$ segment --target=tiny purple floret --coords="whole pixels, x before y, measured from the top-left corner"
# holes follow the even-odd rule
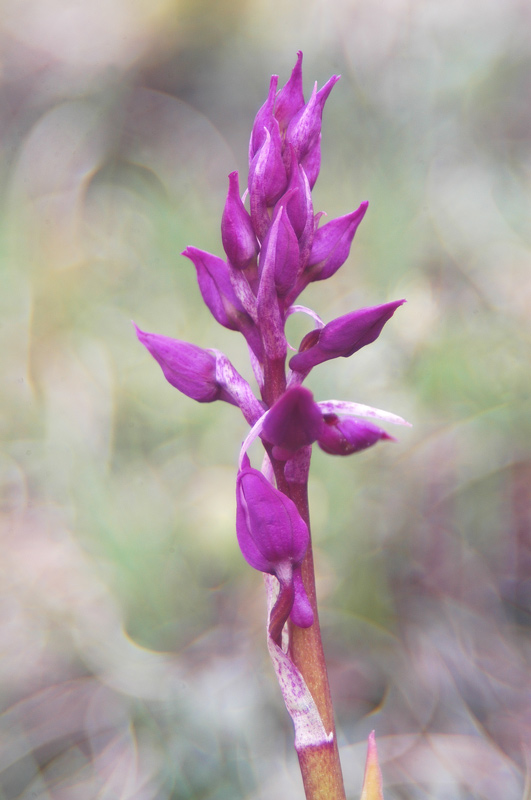
[[[290,361],[290,369],[307,374],[313,367],[325,361],[339,357],[348,357],[363,347],[375,341],[380,334],[385,324],[392,316],[398,307],[403,304],[406,300],[399,300],[373,307],[366,308],[355,311],[331,321],[321,329],[312,331],[302,340],[299,351]]]
[[[372,446],[381,440],[397,441],[396,439],[377,426],[365,420],[360,420],[349,418],[341,418],[333,414],[323,416],[323,425],[318,440],[319,447],[328,454],[335,455],[348,455],[359,452]]]
[[[274,446],[272,455],[280,460],[289,460],[300,448],[310,445],[318,439],[322,430],[323,422],[322,414],[314,400],[312,392],[301,386],[293,386],[284,393],[272,407],[265,419],[262,430],[262,438]]]
[[[218,399],[229,399],[224,396],[223,390],[216,380],[216,359],[215,355],[193,344],[161,335],[145,332],[133,323],[139,340],[159,364],[167,381],[184,394],[201,403],[212,402]]]

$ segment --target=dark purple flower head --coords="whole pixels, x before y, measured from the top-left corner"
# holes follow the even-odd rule
[[[222,218],[221,227],[222,243],[227,256],[232,265],[238,269],[244,269],[256,261],[258,250],[258,243],[252,225],[251,219],[240,198],[238,172],[232,172],[229,176],[229,190]]]
[[[319,438],[323,426],[322,413],[314,401],[311,391],[301,386],[293,386],[284,393],[271,408],[264,421],[262,429],[262,438],[273,445],[273,456],[280,460],[288,460],[301,448],[310,445]]]
[[[324,414],[323,419],[323,425],[318,440],[319,447],[327,453],[334,455],[349,455],[360,451],[372,446],[381,440],[397,441],[396,439],[374,424],[367,421],[349,418],[341,418],[334,414]]]
[[[290,369],[307,374],[314,366],[325,361],[339,357],[348,357],[358,350],[376,340],[381,332],[385,324],[392,316],[397,308],[403,304],[406,300],[400,300],[377,306],[361,309],[338,318],[329,323],[319,330],[311,331],[301,342],[299,353],[292,357],[290,361]]]
[[[216,355],[193,344],[168,337],[142,331],[135,325],[137,337],[159,364],[167,381],[184,394],[201,403],[222,399],[233,402],[225,393],[216,379]]]

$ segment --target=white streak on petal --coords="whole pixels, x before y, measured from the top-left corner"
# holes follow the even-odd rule
[[[349,416],[358,416],[372,418],[376,418],[391,423],[411,427],[411,423],[408,422],[401,417],[390,412],[361,404],[352,402],[336,400],[320,401],[317,404],[324,414],[328,413],[341,414]]]
[[[309,308],[301,305],[291,305],[288,310],[286,316],[289,316],[294,313],[304,313],[312,317],[317,324],[317,329],[321,329],[326,325],[316,312]]]
[[[267,411],[258,419],[249,432],[241,447],[239,459],[239,469],[242,469],[243,457],[250,446],[259,436],[263,427],[264,421],[269,411]]]

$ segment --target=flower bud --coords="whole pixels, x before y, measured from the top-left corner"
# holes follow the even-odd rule
[[[299,351],[290,361],[290,369],[307,374],[314,366],[325,361],[339,357],[348,357],[358,350],[376,340],[380,334],[385,324],[392,316],[397,308],[403,304],[406,300],[400,300],[377,306],[357,310],[334,320],[326,325],[322,329],[312,331],[302,340]]]
[[[280,215],[277,215],[268,234],[267,241],[267,246],[260,260],[260,279],[257,297],[257,310],[258,326],[261,332],[265,356],[271,360],[284,361],[287,350],[287,343],[284,331],[284,323],[280,310],[275,282],[276,274],[276,246],[280,223]]]
[[[278,122],[281,131],[284,131],[293,117],[304,105],[304,100],[302,84],[302,60],[303,56],[302,51],[298,51],[297,56],[297,61],[289,79],[282,89],[279,90],[276,98],[274,115]]]
[[[288,217],[298,239],[304,236],[307,240],[310,230],[313,235],[313,225],[314,221],[312,197],[307,177],[302,167],[298,164],[293,147],[290,145],[290,178],[286,192],[277,203],[275,210],[281,205],[285,207]]]
[[[382,784],[382,776],[379,764],[374,731],[372,731],[369,736],[362,792],[360,800],[384,800]]]
[[[292,119],[287,127],[286,142],[293,144],[299,162],[318,144],[322,125],[322,114],[325,103],[335,83],[339,80],[339,76],[332,76],[318,93],[316,83],[309,101]]]
[[[240,198],[239,189],[238,172],[232,172],[229,176],[229,189],[225,206],[222,217],[221,228],[222,241],[225,252],[232,265],[238,269],[244,269],[256,260],[258,249],[258,243],[252,225],[251,219]]]
[[[259,239],[263,239],[270,225],[270,220],[267,209],[275,204],[275,203],[285,191],[287,186],[287,179],[286,172],[282,157],[282,148],[278,124],[275,119],[271,131],[265,129],[265,140],[251,162],[248,180],[252,225]]]
[[[235,402],[224,394],[223,387],[216,381],[216,358],[214,354],[195,345],[179,340],[168,337],[142,331],[135,325],[137,337],[159,364],[167,381],[184,394],[199,402],[212,402],[220,398],[232,403]]]
[[[261,271],[266,261],[270,259],[274,262],[273,267],[275,287],[278,296],[284,296],[292,287],[296,280],[299,268],[299,247],[298,240],[285,209],[280,205],[276,214],[275,219],[264,240],[262,247],[259,266]]]
[[[241,330],[241,320],[248,317],[242,305],[236,296],[230,280],[227,264],[223,259],[194,247],[188,247],[181,254],[191,260],[196,269],[199,288],[204,301],[218,323],[231,330]]]
[[[276,576],[280,584],[279,596],[271,613],[270,634],[278,644],[283,627],[290,613],[294,622],[301,627],[308,627],[313,624],[313,613],[303,585],[300,567],[309,543],[309,530],[292,500],[274,487],[261,472],[251,468],[247,456],[238,475],[236,488],[237,502],[236,526],[238,542],[244,558],[253,568]]]
[[[265,139],[265,129],[270,130],[274,121],[273,110],[278,80],[278,75],[272,75],[267,99],[258,111],[255,117],[251,134],[249,146],[249,163],[250,163],[262,145]]]
[[[301,386],[293,386],[280,397],[272,407],[265,418],[262,429],[262,438],[273,445],[273,456],[280,460],[287,460],[293,457],[295,453],[303,447],[310,445],[320,437],[323,426],[322,413],[314,401],[311,391]]]
[[[294,566],[301,566],[309,541],[309,534],[307,526],[292,500],[273,486],[261,472],[251,467],[247,458],[237,477],[237,534],[239,546],[247,562],[254,568],[260,571],[275,574],[283,563],[287,562]]]
[[[366,212],[368,206],[368,202],[363,202],[358,209],[350,214],[332,220],[316,230],[305,274],[307,274],[310,281],[322,280],[330,277],[341,267],[348,257],[354,236]]]
[[[397,441],[385,431],[377,426],[367,421],[349,418],[341,418],[333,414],[324,414],[323,419],[323,424],[317,441],[320,448],[327,453],[334,455],[349,455],[367,449],[381,440]]]

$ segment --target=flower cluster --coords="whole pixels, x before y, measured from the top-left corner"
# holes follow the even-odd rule
[[[223,400],[239,407],[252,430],[244,446],[237,482],[237,538],[244,557],[253,568],[277,576],[280,588],[277,603],[270,617],[270,636],[278,642],[287,617],[303,628],[311,625],[314,617],[302,581],[301,566],[309,541],[309,530],[290,494],[294,485],[307,481],[311,445],[315,442],[328,454],[349,455],[392,437],[373,423],[352,417],[363,416],[403,423],[399,417],[353,403],[333,401],[318,403],[302,383],[314,367],[327,360],[349,356],[376,339],[403,299],[355,311],[325,324],[312,310],[293,304],[308,283],[329,278],[346,262],[355,233],[368,207],[366,202],[353,212],[319,226],[321,213],[314,213],[311,192],[319,174],[322,113],[326,101],[338,77],[334,75],[319,91],[316,84],[308,102],[304,100],[302,85],[302,52],[284,88],[277,91],[278,76],[272,76],[266,101],[256,115],[250,139],[248,186],[241,198],[238,172],[229,174],[229,187],[221,223],[221,237],[226,259],[189,246],[183,253],[194,265],[202,298],[218,323],[245,336],[260,398],[222,353],[136,329],[139,339],[159,363],[168,382],[199,403]],[[305,336],[286,367],[288,348],[285,332],[286,319],[292,312],[305,312],[315,320],[315,328]],[[259,435],[268,455],[263,473],[251,467],[244,449]]]

